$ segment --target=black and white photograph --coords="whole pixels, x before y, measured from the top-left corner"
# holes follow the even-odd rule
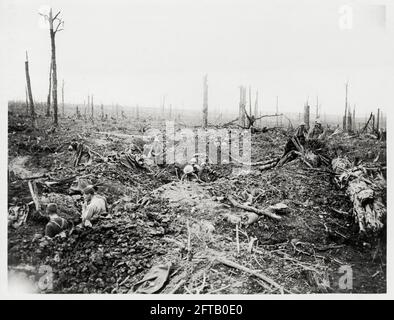
[[[387,129],[394,98],[394,2],[387,0],[376,1],[248,0],[95,0],[0,0],[1,80],[3,133],[4,205],[4,246],[6,294],[11,297],[26,296],[42,299],[55,295],[112,295],[134,297],[227,299],[225,297],[282,298],[370,295],[385,297],[389,291],[387,264],[390,242],[387,203]],[[165,314],[170,311],[157,305],[149,314]]]

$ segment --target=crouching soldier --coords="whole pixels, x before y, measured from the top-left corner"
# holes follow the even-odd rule
[[[285,146],[284,151],[282,158],[289,153],[294,150],[297,151],[298,149],[296,145],[294,144],[296,143],[301,144],[299,145],[304,146],[306,142],[306,137],[308,133],[306,126],[304,122],[302,122],[296,130],[296,131],[293,136],[289,138]],[[296,157],[295,155],[291,158],[293,159]]]
[[[321,122],[317,119],[315,122],[314,126],[311,128],[308,134],[308,138],[311,139],[316,139],[322,134],[324,130],[323,130]]]
[[[100,215],[108,212],[108,208],[107,203],[105,198],[99,195],[95,194],[94,188],[90,185],[83,189],[83,195],[85,201],[82,206],[82,226],[92,226],[92,222],[98,219]]]
[[[80,162],[84,160],[86,165],[90,165],[92,162],[92,155],[88,146],[83,143],[78,143],[78,141],[74,139],[73,139],[70,144],[68,148],[68,150],[75,153],[74,157],[73,164],[74,167],[78,166]]]
[[[57,211],[57,206],[55,203],[51,203],[47,206],[46,210],[50,220],[47,224],[45,228],[45,235],[51,238],[52,238],[63,231],[69,228],[69,224],[67,220],[63,218],[58,216]]]
[[[190,177],[194,177],[199,181],[200,181],[199,176],[198,176],[201,170],[201,167],[197,164],[197,160],[196,158],[192,158],[189,162],[183,169],[184,174],[182,175],[181,180],[182,182],[185,177],[189,178]]]
[[[307,133],[308,135],[308,130],[306,128],[306,124],[303,122],[302,122],[297,129],[294,135],[294,137],[296,137],[302,146],[305,144]]]

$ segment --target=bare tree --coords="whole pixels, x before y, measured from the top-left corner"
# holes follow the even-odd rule
[[[353,120],[353,131],[356,131],[356,119],[355,114],[356,106],[354,103],[353,112],[352,118]]]
[[[309,130],[310,126],[310,105],[309,107],[308,103],[307,101],[304,107],[304,121],[306,129]]]
[[[80,112],[78,106],[76,106],[76,113],[77,119],[80,119],[81,117]]]
[[[351,132],[352,130],[352,120],[351,109],[349,105],[347,119],[347,123],[346,127],[348,132]]]
[[[240,86],[240,93],[239,112],[239,116],[238,118],[239,122],[239,126],[244,127],[245,127],[245,120],[246,102],[246,88],[242,86]]]
[[[49,12],[49,16],[44,14],[40,13],[49,23],[49,27],[51,44],[51,49],[52,83],[52,96],[54,115],[54,123],[57,127],[58,123],[58,115],[57,92],[57,73],[56,56],[56,52],[55,37],[58,32],[63,30],[64,25],[64,21],[59,17],[60,11],[53,16],[52,7]],[[54,27],[55,23],[57,25]]]
[[[85,116],[87,114],[90,107],[90,95],[88,95],[87,104],[87,106],[85,108]]]
[[[35,120],[36,116],[34,106],[33,96],[32,93],[30,77],[29,71],[28,54],[26,50],[25,72],[26,73],[26,77],[27,89],[28,94],[30,109],[30,111],[32,122],[33,127],[35,127]]]
[[[52,61],[51,59],[49,74],[49,87],[47,99],[47,103],[46,116],[49,117],[50,115],[51,100],[51,96],[52,78]]]
[[[26,107],[26,114],[29,115],[29,108],[28,97],[28,93],[27,86],[25,86],[25,91]]]
[[[258,91],[256,91],[255,103],[254,110],[254,116],[257,117],[258,117]]]
[[[203,79],[203,128],[206,128],[208,125],[208,88],[207,79],[207,75],[205,75]]]
[[[93,123],[94,121],[94,107],[93,98],[93,94],[91,97],[91,118]]]
[[[345,110],[343,122],[343,130],[346,131],[347,129],[347,118],[348,102],[348,81],[345,86]]]
[[[249,86],[249,114],[252,115],[252,105],[251,90],[251,86]]]
[[[62,81],[62,115],[64,118],[64,78]]]
[[[163,94],[162,104],[162,108],[161,112],[163,120],[165,117],[165,100],[166,96],[164,95]]]

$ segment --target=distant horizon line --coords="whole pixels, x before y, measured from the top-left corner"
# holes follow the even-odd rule
[[[110,108],[116,108],[116,106],[123,109],[124,108],[128,109],[127,112],[132,112],[138,107],[139,111],[144,110],[154,110],[158,112],[158,113],[162,113],[162,107],[152,106],[145,106],[138,104],[131,105],[115,104],[105,104],[99,103],[93,105],[96,107],[101,108],[101,104],[107,110]],[[213,114],[218,115],[223,114],[234,116],[238,116],[238,112],[227,112],[223,110],[216,108],[211,109],[210,110],[208,106],[208,115]],[[382,119],[386,118],[385,114],[384,109],[376,107],[373,111],[365,112],[362,116],[358,115],[357,117],[357,107],[356,110],[356,119],[364,118],[372,113],[375,114],[378,109],[380,109],[380,114]],[[193,109],[174,107],[171,108],[172,112],[181,112],[183,111],[195,113],[202,113],[202,105],[200,109]],[[327,113],[323,112],[319,114],[319,119],[326,117],[344,117],[344,110],[342,114],[334,113]],[[286,115],[287,114],[296,115],[296,116],[304,114],[303,110],[304,106],[300,107],[301,111],[279,111],[278,115],[282,114]],[[276,114],[274,109],[264,109],[263,108],[264,112],[260,113],[261,110],[259,110],[258,116],[263,115],[274,115]],[[65,108],[76,107],[87,107],[87,105],[74,103],[65,103]],[[8,100],[8,107],[10,107],[10,103],[20,103],[24,104],[27,103],[23,100]],[[34,101],[35,104],[45,105],[48,103],[45,101]],[[167,104],[164,109],[166,116],[170,110]],[[316,112],[310,112],[310,118],[315,119]],[[62,104],[58,102],[58,113],[61,113]],[[119,110],[119,112],[126,111],[126,110]],[[109,111],[115,111],[114,109]],[[100,112],[100,109],[97,110]]]

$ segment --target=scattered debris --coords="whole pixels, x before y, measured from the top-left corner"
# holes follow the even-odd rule
[[[332,130],[302,143],[294,138],[294,132],[273,128],[252,134],[252,162],[245,163],[235,160],[214,164],[194,163],[186,171],[191,174],[180,181],[186,166],[165,165],[156,162],[143,153],[145,141],[137,136],[131,137],[125,125],[106,123],[86,123],[81,119],[77,119],[82,125],[76,140],[88,148],[75,167],[75,155],[67,149],[75,135],[61,126],[53,132],[17,130],[10,137],[9,166],[8,259],[10,268],[30,264],[35,270],[41,265],[49,265],[53,271],[53,289],[45,292],[80,293],[129,293],[206,294],[342,292],[337,283],[338,269],[341,265],[353,265],[356,274],[353,292],[382,292],[385,287],[385,247],[380,244],[378,251],[374,231],[385,230],[385,212],[380,211],[385,204],[385,142],[370,139],[364,135],[353,137],[339,131],[332,136]],[[91,184],[97,193],[107,198],[108,214],[100,216],[89,228],[79,228],[84,199],[83,190]],[[70,228],[51,238],[44,236],[47,219],[45,211],[49,203],[57,203],[59,216],[73,223]],[[354,218],[348,213],[356,211],[363,228],[373,237],[361,236],[354,228]],[[290,138],[293,150],[283,153]],[[14,126],[12,117],[8,124]],[[348,161],[338,159],[348,156]]]

